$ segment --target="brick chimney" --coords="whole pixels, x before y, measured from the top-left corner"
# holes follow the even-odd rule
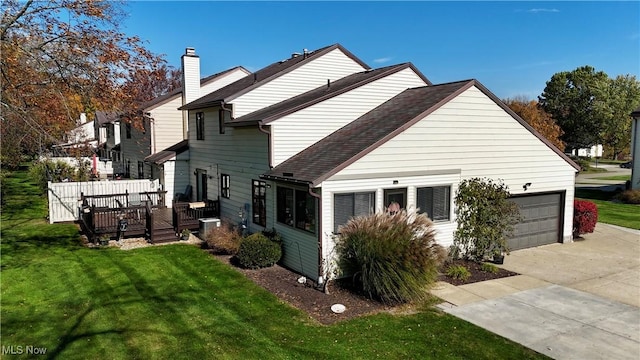
[[[199,56],[195,54],[195,49],[191,47],[186,47],[185,54],[181,57],[182,63],[182,83],[183,87],[182,98],[182,106],[197,99],[200,97],[200,61]],[[183,111],[183,138],[187,140],[188,122],[188,111]]]

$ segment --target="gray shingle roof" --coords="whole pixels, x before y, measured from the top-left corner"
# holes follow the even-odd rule
[[[329,177],[396,135],[461,92],[474,84],[473,80],[408,89],[355,120],[280,164],[263,175],[264,178],[308,183],[315,187]]]
[[[148,156],[144,159],[145,161],[157,164],[161,164],[165,162],[178,154],[182,153],[188,150],[189,148],[188,144],[188,140],[183,140],[161,151],[154,154]]]
[[[101,126],[108,123],[111,123],[120,119],[120,116],[123,114],[120,112],[98,111],[96,111],[96,121],[98,126]]]
[[[181,110],[194,110],[218,105],[221,103],[230,101],[234,98],[243,94],[250,90],[284,74],[319,56],[323,55],[335,49],[339,49],[364,67],[368,69],[367,65],[339,44],[335,44],[308,53],[307,55],[302,55],[274,63],[228,85],[179,108]]]
[[[183,90],[182,86],[166,94],[157,97],[143,104],[143,109],[146,109],[160,103],[172,98],[177,95],[182,94]],[[215,74],[205,77],[200,80],[200,85],[202,86],[209,82],[226,74],[237,69],[240,69],[250,72],[240,65],[235,67],[231,68]]]
[[[579,166],[537,132],[480,83],[475,80],[466,80],[457,82],[408,89],[302,151],[265,173],[261,176],[267,179],[307,183],[316,188],[322,182],[413,125],[421,119],[471,87],[475,86],[513,117],[517,121],[536,136],[574,168],[579,171]]]
[[[254,125],[258,123],[266,124],[279,118],[349,91],[379,79],[408,68],[413,69],[427,84],[431,85],[430,81],[423,75],[410,63],[404,63],[396,65],[361,72],[350,75],[338,80],[281,102],[256,111],[233,120],[226,125],[231,126],[241,126]]]

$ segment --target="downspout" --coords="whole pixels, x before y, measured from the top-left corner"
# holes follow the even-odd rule
[[[317,218],[318,224],[317,229],[318,235],[318,272],[317,287],[326,290],[326,282],[324,278],[323,254],[322,256],[323,248],[322,223],[322,202],[321,195],[315,193],[309,185],[308,192],[310,195],[318,200],[318,204],[317,208],[318,212]]]
[[[263,124],[260,122],[258,122],[258,130],[268,136],[268,165],[270,169],[273,169],[272,160],[272,144],[271,146],[272,138],[271,134],[272,135],[270,131],[263,128]]]

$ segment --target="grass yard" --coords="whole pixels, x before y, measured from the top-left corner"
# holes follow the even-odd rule
[[[588,200],[593,202],[597,205],[598,211],[598,221],[609,224],[640,230],[640,205],[624,204],[611,201],[615,193],[589,189],[576,189],[575,197],[578,198]]]
[[[46,204],[24,172],[16,172],[6,181],[6,203],[2,210],[1,335],[4,359],[24,357],[8,355],[9,348],[26,350],[27,345],[47,349],[45,358],[54,359],[217,359],[360,359],[379,358],[462,359],[529,359],[545,357],[482,329],[432,308],[425,308],[417,314],[407,315],[378,314],[325,327],[309,320],[305,314],[279,301],[275,296],[252,283],[241,274],[195,247],[187,245],[158,246],[128,251],[113,249],[89,249],[82,246],[75,226],[71,224],[49,224],[45,222]]]
[[[618,181],[624,182],[631,179],[631,175],[614,175],[616,176],[611,176],[597,177],[593,179],[603,180],[607,180]]]

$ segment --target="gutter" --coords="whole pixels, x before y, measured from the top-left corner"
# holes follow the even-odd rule
[[[262,123],[258,121],[258,130],[268,136],[268,163],[269,169],[273,169],[272,156],[272,135],[270,131],[265,129],[264,128]]]

